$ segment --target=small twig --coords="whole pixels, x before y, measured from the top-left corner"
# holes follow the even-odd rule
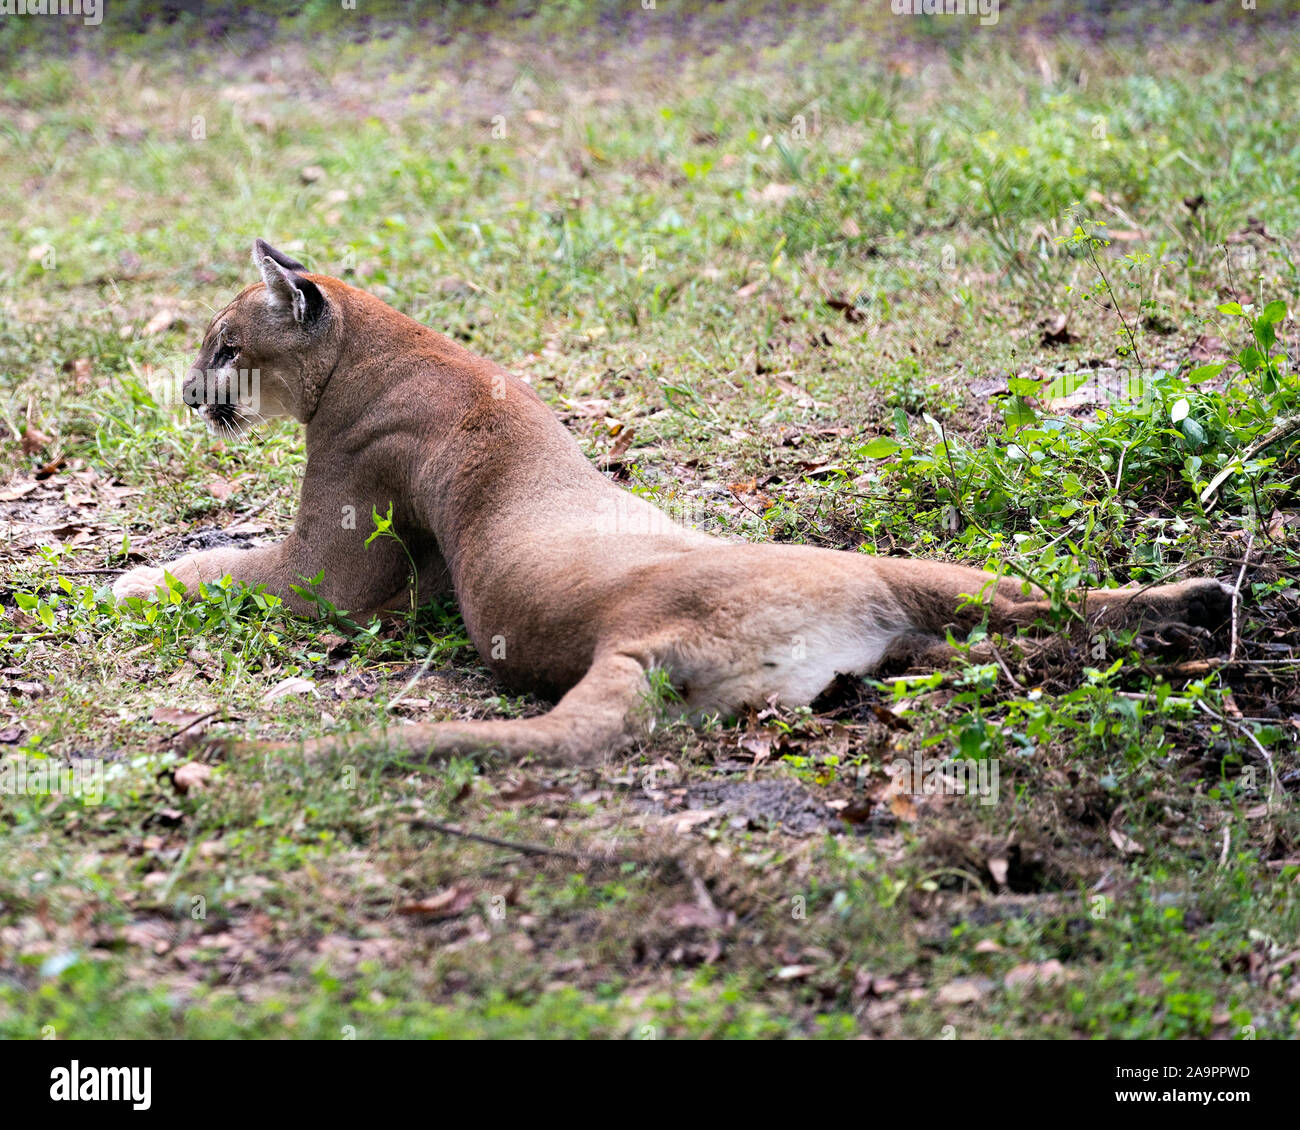
[[[1122,449],[1117,468],[1115,479],[1114,492],[1117,496],[1119,492],[1126,457],[1128,451],[1132,445],[1127,443]]]
[[[1113,308],[1120,320],[1138,365],[1140,376],[1146,367],[1141,358],[1133,331],[1129,326],[1121,308],[1118,297],[1113,290],[1099,261],[1090,236],[1088,244],[1088,253],[1094,267],[1101,278]]]
[[[436,653],[434,648],[430,646],[425,660],[419,669],[402,689],[397,696],[388,703],[387,709],[392,710],[403,701],[406,695],[427,672]]]
[[[1258,739],[1251,728],[1238,722],[1237,720],[1215,711],[1201,698],[1197,703],[1207,714],[1224,724],[1231,727],[1244,736],[1254,745],[1268,769],[1270,781],[1268,797],[1271,801],[1280,787],[1272,755]]]
[[[1241,565],[1232,594],[1231,615],[1231,639],[1228,660],[1229,664],[1234,661],[1237,653],[1239,642],[1239,633],[1238,629],[1240,600],[1239,595],[1244,578],[1253,545],[1254,534],[1252,531],[1248,537]]]
[[[201,723],[212,719],[223,713],[220,709],[210,711],[199,716],[161,740],[161,745],[169,745],[177,738]]]
[[[643,864],[657,861],[636,859],[628,857],[602,855],[507,840],[478,833],[469,832],[451,825],[421,817],[402,817],[403,822],[414,828],[425,829],[476,842],[517,851],[525,854],[538,855],[609,865],[620,865],[624,863]]]
[[[1014,676],[1003,659],[998,648],[990,642],[989,647],[997,663],[1012,685],[1018,690],[1023,692],[1025,689],[1018,679]]]
[[[1231,460],[1223,469],[1219,471],[1202,492],[1199,500],[1208,513],[1217,501],[1214,496],[1223,483],[1234,474],[1244,472],[1244,464],[1265,448],[1282,439],[1287,438],[1300,430],[1300,416],[1295,416],[1281,423],[1265,436],[1249,445],[1239,456]]]

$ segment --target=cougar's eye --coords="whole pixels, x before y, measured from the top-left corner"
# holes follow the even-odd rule
[[[213,357],[212,363],[213,367],[219,369],[232,362],[233,362],[238,353],[238,347],[224,341],[218,348]]]

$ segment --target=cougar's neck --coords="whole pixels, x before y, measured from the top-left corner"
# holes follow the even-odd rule
[[[413,519],[435,536],[449,563],[464,552],[490,552],[491,540],[504,527],[515,532],[549,514],[588,508],[594,491],[619,490],[592,466],[570,434],[527,384],[449,338],[413,321],[365,293],[338,283],[347,299],[342,305],[342,346],[307,427],[309,459],[318,450],[332,462],[346,459],[349,452],[385,451],[384,475],[405,481],[412,496],[406,500]]]

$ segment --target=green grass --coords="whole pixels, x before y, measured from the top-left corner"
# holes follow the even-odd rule
[[[104,800],[0,795],[0,1036],[55,1036],[1294,1037],[1300,902],[1294,438],[1245,454],[1294,413],[1300,158],[1292,126],[1299,68],[1290,9],[1179,8],[1160,18],[1116,11],[1070,33],[1015,9],[981,31],[842,1],[789,14],[763,4],[633,6],[597,27],[585,5],[450,7],[416,27],[310,4],[294,19],[133,25],[135,8],[98,30],[7,24],[0,45],[0,151],[13,187],[0,204],[0,753],[103,762]],[[273,538],[289,528],[304,456],[299,432],[277,424],[238,444],[211,437],[178,406],[170,377],[190,363],[210,315],[250,280],[253,237],[361,286],[529,378],[595,459],[633,428],[621,473],[630,488],[725,535],[1006,565],[1065,601],[1080,587],[1211,573],[1243,587],[1234,666],[1219,664],[1232,642],[1105,636],[1048,660],[1002,640],[998,663],[854,688],[815,709],[657,732],[637,755],[596,770],[404,765],[379,740],[347,757],[246,762],[206,753],[207,787],[186,789],[180,728],[295,737],[380,727],[386,717],[482,717],[542,710],[491,682],[449,606],[397,622],[325,629],[239,588],[214,590],[202,604],[113,605],[110,569],[170,559],[196,530]],[[951,753],[999,760],[1001,799],[890,797],[885,767],[896,758]],[[781,825],[781,807],[682,822],[687,790],[754,779],[839,805],[811,835]],[[547,858],[421,830],[417,817],[588,858]],[[1141,388],[1135,400],[1088,399],[1101,386]]]

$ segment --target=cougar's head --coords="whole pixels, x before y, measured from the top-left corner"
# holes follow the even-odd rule
[[[257,239],[252,254],[263,281],[250,286],[211,320],[198,356],[183,384],[183,398],[217,432],[241,434],[260,420],[275,416],[293,416],[305,422],[311,415],[324,380],[332,370],[339,335],[333,331],[339,315],[328,294],[328,279],[306,274],[303,266]]]

